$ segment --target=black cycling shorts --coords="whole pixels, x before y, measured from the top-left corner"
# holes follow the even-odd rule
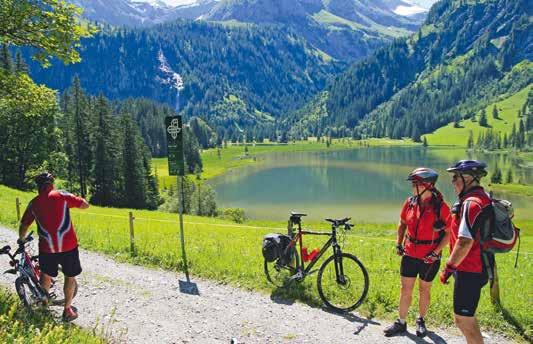
[[[41,271],[48,275],[52,277],[57,277],[58,273],[58,266],[61,265],[64,275],[68,277],[74,277],[80,274],[82,270],[80,261],[78,248],[74,248],[76,249],[66,252],[56,253],[43,253],[39,254],[39,264]]]
[[[401,276],[406,277],[412,277],[416,278],[418,275],[421,280],[428,282],[432,282],[439,270],[440,260],[436,261],[432,264],[427,264],[423,262],[423,260],[404,255],[401,262],[400,272]]]
[[[488,282],[488,278],[486,274],[482,273],[475,273],[458,271],[455,275],[454,293],[453,298],[454,302],[454,314],[469,317],[474,317],[479,301],[482,287]]]

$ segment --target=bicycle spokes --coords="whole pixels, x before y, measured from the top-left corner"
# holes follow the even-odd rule
[[[348,254],[343,254],[337,258],[331,257],[326,260],[320,269],[318,277],[318,289],[321,297],[326,305],[335,309],[345,311],[353,309],[361,303],[366,295],[368,288],[368,276],[366,271],[356,257]]]

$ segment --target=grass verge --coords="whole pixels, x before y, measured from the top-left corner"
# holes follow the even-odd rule
[[[74,343],[106,343],[104,339],[77,327],[71,324],[58,323],[51,317],[48,311],[44,310],[34,311],[33,313],[29,313],[25,310],[16,296],[10,293],[5,289],[0,287],[0,342],[5,343],[37,343],[41,344]]]

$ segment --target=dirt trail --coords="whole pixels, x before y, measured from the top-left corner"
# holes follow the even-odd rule
[[[104,325],[114,342],[139,343],[229,343],[233,337],[240,343],[384,343],[464,343],[463,338],[453,329],[437,329],[422,341],[416,337],[412,325],[407,336],[385,338],[381,333],[387,322],[359,318],[356,313],[344,317],[298,303],[291,304],[256,292],[250,292],[204,280],[194,279],[201,295],[189,295],[179,291],[179,280],[185,277],[174,273],[116,262],[99,254],[81,250],[81,260],[84,271],[79,279],[79,292],[74,304],[79,308],[80,316],[74,323],[87,328]],[[0,246],[16,243],[16,236],[13,231],[0,227]],[[14,290],[13,275],[0,275],[0,284]],[[507,339],[497,336],[486,336],[486,343],[512,343]],[[0,267],[7,267],[7,256],[0,256]],[[55,307],[59,315],[61,308]]]

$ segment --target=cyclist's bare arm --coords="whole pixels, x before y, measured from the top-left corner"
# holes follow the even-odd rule
[[[400,219],[397,230],[397,244],[399,245],[403,245],[403,243],[407,227],[407,225],[401,220]]]
[[[83,200],[83,203],[81,204],[79,208],[81,209],[85,209],[89,208],[90,205],[89,204],[86,200]]]
[[[27,234],[28,230],[30,226],[23,223],[20,223],[19,228],[19,239],[21,239],[21,240],[25,238]]]
[[[459,237],[457,242],[449,258],[448,259],[447,263],[453,266],[458,266],[463,260],[467,255],[471,248],[474,242],[473,239],[468,238],[464,237]]]

